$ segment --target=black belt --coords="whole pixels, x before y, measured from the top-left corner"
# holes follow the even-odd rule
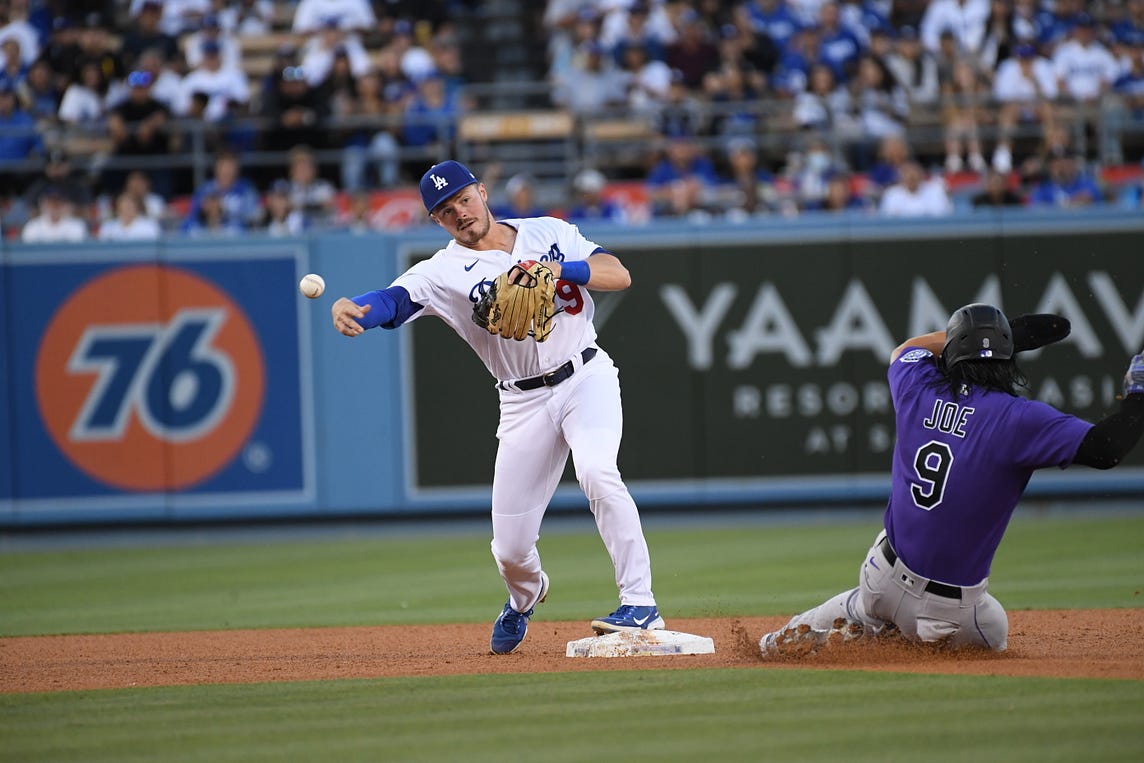
[[[956,599],[961,599],[962,595],[962,588],[930,580],[925,587],[925,591],[929,593],[947,598]],[[891,566],[895,564],[898,558],[886,536],[880,542],[879,547],[887,561]]]
[[[573,360],[569,360],[555,370],[537,377],[516,381],[513,386],[522,391],[527,391],[546,386],[556,386],[571,376],[575,371],[575,366]],[[581,352],[582,365],[590,361],[597,353],[597,347],[588,347]]]

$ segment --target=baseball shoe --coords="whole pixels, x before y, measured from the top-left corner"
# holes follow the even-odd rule
[[[819,647],[827,642],[830,632],[814,630],[808,624],[801,624],[794,628],[787,628],[766,634],[760,639],[759,646],[763,658],[800,657],[816,653]]]
[[[591,621],[590,625],[599,635],[622,631],[632,631],[664,629],[665,623],[654,605],[650,606],[621,605],[618,609],[609,615]]]
[[[527,612],[519,612],[511,608],[511,599],[505,605],[501,613],[494,623],[490,644],[490,649],[493,654],[509,654],[516,650],[522,642],[526,634],[529,618],[534,614],[534,608],[530,608]],[[545,601],[550,585],[548,576],[541,571],[541,590],[537,603]]]

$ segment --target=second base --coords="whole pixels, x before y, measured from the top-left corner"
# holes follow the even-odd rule
[[[600,636],[589,637],[568,642],[566,657],[605,657],[660,656],[695,654],[711,654],[715,652],[713,639],[691,634],[666,630],[654,630],[650,631],[623,631]]]

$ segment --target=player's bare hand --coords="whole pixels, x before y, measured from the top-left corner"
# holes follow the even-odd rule
[[[359,336],[365,330],[357,320],[363,318],[371,309],[370,305],[361,306],[349,299],[344,297],[338,299],[331,308],[334,327],[342,334],[349,337]]]

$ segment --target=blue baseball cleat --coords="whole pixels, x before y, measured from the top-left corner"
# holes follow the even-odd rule
[[[490,649],[493,654],[509,654],[516,650],[522,642],[526,634],[529,619],[533,614],[535,608],[531,608],[524,612],[519,612],[511,608],[511,600],[505,603],[503,610],[494,623],[490,644]],[[547,575],[541,571],[541,590],[537,603],[543,602],[546,598],[549,587],[549,580]]]
[[[610,615],[593,620],[590,625],[599,634],[627,631],[650,630],[662,629],[666,626],[656,606],[644,606],[622,605]]]

